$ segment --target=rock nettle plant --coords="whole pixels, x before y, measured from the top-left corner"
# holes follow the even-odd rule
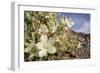
[[[24,60],[27,61],[36,61],[53,60],[60,60],[67,59],[84,58],[89,58],[90,56],[90,41],[90,35],[86,34],[77,33],[71,30],[70,28],[72,27],[73,23],[71,18],[69,17],[61,16],[61,14],[56,12],[49,12],[33,11],[25,11],[24,14]]]

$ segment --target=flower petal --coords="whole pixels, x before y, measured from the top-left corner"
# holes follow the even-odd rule
[[[53,45],[50,49],[49,47],[47,51],[49,52],[47,53],[54,54],[56,51],[56,49]]]
[[[43,45],[44,45],[42,42],[38,42],[37,45],[38,50],[39,49],[43,49]]]
[[[42,34],[40,38],[41,42],[46,42],[48,38],[47,39],[47,35],[43,34],[43,36]]]
[[[71,20],[73,19],[69,18],[66,18],[65,21],[67,26],[70,28],[72,27],[72,21]]]
[[[54,37],[50,37],[48,40],[48,43],[52,45],[54,44],[56,40],[55,39]]]
[[[68,29],[68,27],[66,26],[62,29],[67,31]]]
[[[24,49],[24,52],[29,53],[30,53],[31,49],[31,48],[28,47]]]
[[[48,31],[48,27],[47,29],[46,25],[41,24],[40,26],[40,30],[39,28],[40,32],[45,33],[49,32]]]
[[[26,18],[30,20],[31,16],[30,17],[30,12],[25,12],[26,16]]]
[[[61,19],[62,24],[66,24],[64,18]]]
[[[39,57],[43,57],[47,55],[47,49],[42,49],[39,53]]]
[[[65,18],[66,25],[70,25],[70,20],[67,18]]]
[[[51,27],[51,33],[54,33],[56,31],[57,27],[56,25],[55,25]]]

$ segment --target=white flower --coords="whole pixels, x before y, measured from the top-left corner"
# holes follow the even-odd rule
[[[52,45],[50,49],[50,46],[47,51],[48,51],[48,53],[52,54],[56,52],[56,48],[53,46]]]
[[[50,30],[52,34],[53,33],[56,31],[58,24],[57,24],[54,22],[52,22],[50,26]]]
[[[43,35],[45,34],[41,35],[40,40],[42,42],[46,42],[48,38],[47,39],[47,35]]]
[[[47,55],[47,50],[46,49],[42,49],[39,53],[39,57],[43,57]]]
[[[28,47],[24,49],[24,52],[29,53],[31,49]]]
[[[62,29],[64,30],[68,30],[68,27],[66,26]]]
[[[67,18],[65,18],[65,22],[68,27],[70,28],[71,26],[71,21]]]
[[[25,12],[27,18],[30,20],[31,16],[30,17],[30,12]]]
[[[45,25],[41,24],[39,29],[39,33],[48,33],[49,31],[45,24],[43,24]]]
[[[51,33],[54,33],[56,31],[57,27],[58,26],[54,25],[51,27]]]
[[[30,43],[29,45],[29,43],[25,43],[26,49],[25,47],[24,52],[29,53],[30,53],[32,48],[34,45],[34,43]]]
[[[54,44],[56,40],[55,39],[54,37],[50,37],[47,42],[51,44],[52,46]]]
[[[42,50],[44,46],[43,42],[38,42],[37,44],[37,48],[41,50],[41,48]]]
[[[41,35],[40,39],[41,41],[37,43],[37,48],[40,49],[39,53],[39,57],[41,57],[45,56],[49,53],[52,54],[56,52],[56,48],[51,44],[54,43],[53,38],[48,39],[47,37],[48,36],[44,34],[42,35]],[[45,38],[46,38],[46,39],[45,40]]]
[[[50,16],[45,16],[45,18],[50,18]]]
[[[70,28],[75,24],[72,20],[72,18],[67,18],[66,16],[65,20],[63,17],[61,20],[62,24],[69,26],[67,27]]]
[[[37,53],[33,51],[35,50],[36,52],[36,48],[34,48],[35,44],[33,43],[25,43],[26,48],[24,50],[25,53],[29,53],[28,61],[29,59],[31,61],[35,55]]]
[[[61,20],[62,24],[66,24],[64,19],[62,18]]]

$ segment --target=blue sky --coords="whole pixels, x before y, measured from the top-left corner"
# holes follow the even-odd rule
[[[74,24],[71,29],[77,32],[90,33],[90,14],[76,13],[61,13],[62,17],[63,16],[71,17],[73,22],[74,22],[75,26]]]

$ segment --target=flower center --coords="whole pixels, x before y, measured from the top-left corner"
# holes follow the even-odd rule
[[[43,47],[44,49],[48,49],[50,47],[50,43],[49,45],[46,41],[46,43],[44,43]]]

